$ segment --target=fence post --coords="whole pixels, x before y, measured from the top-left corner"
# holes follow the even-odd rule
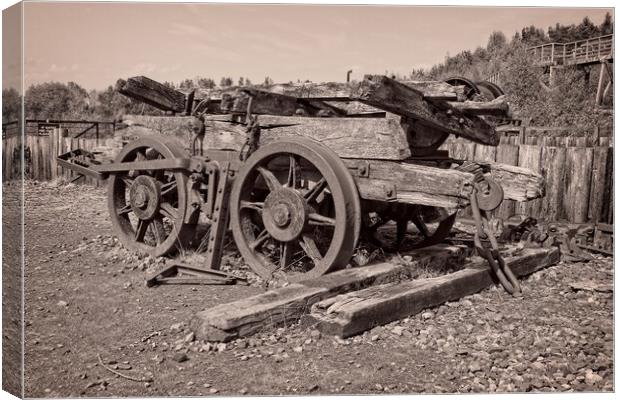
[[[521,145],[525,144],[525,133],[526,129],[525,126],[521,126],[519,129],[519,144]]]

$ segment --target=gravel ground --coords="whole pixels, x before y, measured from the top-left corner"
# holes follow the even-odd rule
[[[123,249],[112,236],[107,214],[104,190],[82,186],[27,183],[26,192],[26,301],[25,388],[27,397],[288,394],[339,394],[567,391],[613,391],[613,259],[600,257],[588,263],[563,263],[533,274],[523,281],[524,298],[513,298],[495,287],[346,340],[323,336],[311,327],[290,326],[227,344],[198,342],[186,326],[192,315],[204,308],[262,292],[261,286],[168,286],[145,288],[145,272],[162,265],[166,260],[140,257]],[[242,267],[238,255],[229,250],[224,262],[233,269]]]

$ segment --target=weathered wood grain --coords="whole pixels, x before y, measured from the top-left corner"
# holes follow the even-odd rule
[[[185,111],[185,104],[186,98],[185,94],[151,79],[143,76],[136,76],[125,80],[119,79],[116,84],[116,90],[120,93],[126,96],[145,103],[164,111],[179,112]]]
[[[519,152],[519,167],[528,169],[533,173],[539,174],[541,171],[541,147],[533,145],[521,145]],[[525,215],[540,215],[541,200],[537,200],[539,199],[520,203],[516,205],[516,212]],[[525,201],[524,199],[519,201]]]
[[[592,167],[593,153],[593,148],[587,148],[571,147],[567,149],[566,162],[566,172],[565,187],[564,204],[569,220],[576,223],[582,223],[587,221],[590,195],[590,183]]]
[[[591,181],[589,203],[588,220],[592,222],[604,222],[604,216],[609,205],[610,201],[610,192],[609,188],[612,177],[613,165],[613,150],[608,147],[593,147],[593,155]]]
[[[546,193],[542,202],[540,215],[536,216],[543,220],[550,221],[558,221],[566,218],[566,213],[563,206],[565,193],[564,192],[564,184],[566,177],[566,147],[543,147],[541,156],[542,168],[542,173],[545,178],[546,184]]]
[[[519,147],[517,146],[506,144],[502,144],[496,148],[496,162],[500,164],[514,165],[518,165],[518,157]],[[497,210],[494,211],[494,216],[504,219],[510,218],[515,212],[515,201],[504,198],[504,200]]]
[[[352,90],[351,97],[360,101],[399,115],[423,120],[428,124],[456,136],[461,136],[482,144],[499,145],[499,137],[493,127],[480,118],[474,116],[468,117],[462,113],[450,107],[446,102],[438,101],[425,101],[423,92],[382,75],[374,75],[365,77],[356,90]]]
[[[397,201],[412,204],[417,204],[449,208],[462,207],[468,204],[473,188],[473,174],[451,169],[443,169],[434,167],[403,162],[399,162],[372,160],[359,160],[343,159],[344,163],[348,167],[356,181],[361,198],[372,200]]]
[[[288,137],[306,137],[317,141],[329,147],[339,156],[345,158],[360,158],[394,160],[402,160],[412,156],[406,135],[398,120],[387,118],[321,118],[285,117],[266,115],[260,115],[257,120],[261,127],[260,144],[267,144]],[[209,117],[205,119],[206,134],[204,143],[207,148],[216,149],[229,149],[240,150],[246,142],[247,135],[245,125],[226,122],[221,122],[222,117]]]
[[[462,102],[450,101],[448,105],[468,115],[482,115],[503,116],[507,117],[509,114],[509,106],[504,95],[487,102],[466,101]]]
[[[424,265],[440,268],[448,263],[456,265],[463,262],[467,249],[463,246],[455,246],[439,245],[416,251],[412,265],[408,266],[384,263],[338,271],[310,280],[271,290],[261,294],[210,308],[195,314],[191,321],[191,327],[199,340],[216,341],[228,341],[238,337],[245,337],[264,330],[298,321],[303,315],[308,313],[312,304],[348,291],[361,289],[374,285],[398,281],[411,278],[416,272],[417,267]]]
[[[314,325],[325,334],[346,338],[373,328],[417,313],[425,309],[475,293],[495,283],[495,279],[485,261],[480,261],[461,270],[450,274],[432,278],[408,281],[397,284],[386,284],[340,295],[315,303],[308,318],[308,323]],[[551,249],[525,249],[521,255],[505,259],[506,263],[512,270],[516,276],[523,276],[558,262],[560,257],[558,248]]]
[[[485,163],[491,167],[490,177],[501,185],[504,191],[504,199],[513,200],[520,202],[528,202],[535,199],[539,199],[545,195],[545,183],[542,175],[528,168],[514,166],[512,165],[497,163]]]

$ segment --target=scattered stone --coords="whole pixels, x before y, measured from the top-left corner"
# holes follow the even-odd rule
[[[179,363],[181,363],[186,361],[189,359],[187,355],[184,353],[175,353],[174,357],[173,355],[173,360]]]
[[[293,350],[294,352],[299,353],[303,352],[303,347],[301,346],[296,346],[298,347],[294,347]]]
[[[194,332],[190,332],[185,336],[183,341],[186,343],[190,343],[194,341],[195,340],[195,336]]]
[[[428,311],[423,313],[422,312],[421,317],[425,320],[427,320],[433,317],[433,313]]]
[[[61,300],[57,302],[57,306],[62,307],[67,307],[68,305],[69,304],[65,301]]]

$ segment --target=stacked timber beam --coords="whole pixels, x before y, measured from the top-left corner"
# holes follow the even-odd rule
[[[377,116],[389,112],[404,118],[422,122],[424,126],[446,133],[464,137],[481,144],[497,145],[500,140],[494,129],[481,115],[501,116],[508,114],[508,103],[501,97],[490,102],[463,102],[462,89],[442,82],[400,82],[382,75],[369,75],[360,82],[294,85],[281,85],[263,88],[237,87],[215,91],[192,91],[188,95],[145,77],[137,77],[117,81],[117,91],[129,97],[144,102],[167,112],[190,114],[200,108],[211,114],[267,114],[277,116],[347,117],[366,116]],[[348,104],[354,102],[373,107],[365,112],[352,112]],[[219,107],[213,106],[219,102]]]
[[[415,314],[425,309],[478,292],[495,283],[495,278],[485,261],[477,257],[466,265],[467,247],[439,245],[413,252],[413,265],[406,266],[397,264],[385,263],[343,270],[310,280],[294,284],[230,303],[219,305],[197,313],[190,324],[198,339],[210,341],[229,341],[237,338],[250,336],[259,332],[300,321],[305,325],[314,326],[326,334],[348,337],[401,318]],[[520,254],[505,259],[506,263],[518,277],[527,275],[558,262],[560,254],[557,248],[522,249]],[[455,272],[432,278],[414,279],[421,266],[428,270],[445,271],[449,269],[459,269]]]

